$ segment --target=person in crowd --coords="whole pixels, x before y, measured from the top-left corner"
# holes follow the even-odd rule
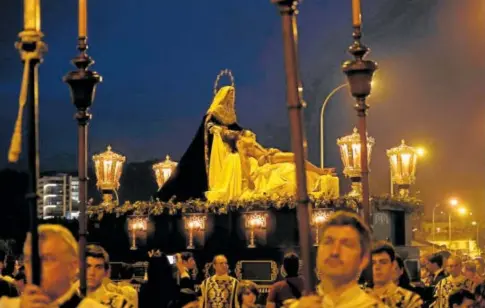
[[[437,253],[433,254],[428,257],[428,261],[426,265],[426,267],[431,275],[432,275],[432,279],[430,285],[430,286],[434,287],[435,286],[443,279],[447,276],[443,268],[444,263],[443,262],[443,257],[440,253]]]
[[[284,302],[290,299],[298,299],[301,297],[303,290],[303,278],[299,274],[300,260],[298,255],[294,253],[289,253],[284,256],[283,264],[283,268],[287,275],[284,280],[274,283],[270,289],[267,299],[266,308],[277,308],[282,307]]]
[[[425,254],[420,257],[420,276],[421,280],[419,284],[419,285],[423,287],[427,287],[431,286],[433,278],[433,276],[428,269],[429,260],[430,255],[426,254]]]
[[[472,282],[465,277],[462,273],[462,262],[460,257],[456,256],[450,256],[447,260],[447,271],[451,275],[443,279],[436,285],[434,294],[435,300],[434,307],[439,308],[449,308],[449,298],[451,293],[455,290],[462,289],[471,290]]]
[[[360,273],[368,266],[371,241],[369,228],[357,214],[342,211],[338,211],[330,217],[322,227],[322,234],[317,253],[317,267],[321,277],[321,281],[317,289],[319,296],[303,296],[298,300],[291,303],[286,307],[297,307],[301,308],[312,307],[355,308],[382,307],[387,307],[374,297],[368,294],[358,286],[357,281]]]
[[[483,258],[479,257],[474,259],[474,262],[476,266],[478,275],[484,279],[485,279],[485,262]]]
[[[484,280],[477,272],[476,264],[472,261],[469,261],[464,264],[463,270],[463,274],[472,284],[471,291],[473,292],[477,285],[478,285],[484,281]]]
[[[256,284],[253,282],[248,280],[244,280],[239,282],[239,286],[237,292],[237,300],[240,308],[256,308],[260,307],[260,306],[256,304],[259,295],[259,291]]]
[[[479,308],[480,307],[485,307],[485,283],[481,283],[477,285],[474,291],[475,303],[475,307]]]
[[[172,267],[168,260],[167,255],[159,251],[153,250],[149,252],[149,259],[147,273],[148,281],[141,286],[139,297],[139,308],[166,307],[173,301],[178,300],[179,290],[176,280],[173,276]]]
[[[375,243],[375,244],[371,254],[372,259],[373,277],[374,284],[373,289],[368,290],[369,293],[379,298],[382,302],[390,307],[417,308],[422,306],[423,302],[419,295],[415,293],[400,287],[393,281],[395,274],[395,268],[396,254],[393,247],[390,243],[383,241]]]
[[[123,295],[133,304],[135,308],[138,307],[138,292],[133,286],[131,282],[134,276],[134,269],[132,265],[126,263],[122,263],[119,273],[120,279],[118,283],[118,287]]]
[[[414,288],[411,284],[411,282],[408,274],[406,270],[405,269],[404,261],[403,260],[400,256],[396,254],[395,257],[393,279],[394,284],[395,284],[400,287],[408,290],[414,292]]]
[[[136,304],[131,302],[119,292],[117,293],[117,288],[107,288],[103,282],[106,278],[109,278],[110,266],[108,253],[101,246],[92,244],[86,247],[87,282],[87,296],[92,299],[93,299],[102,304],[112,308],[132,308],[136,306]]]
[[[216,255],[213,260],[213,266],[215,273],[214,275],[204,280],[201,284],[202,308],[221,308],[219,307],[229,308],[238,307],[237,296],[238,281],[234,278],[228,275],[229,268],[227,258],[223,255]]]
[[[24,291],[20,297],[12,298],[8,298],[4,297],[0,299],[0,307],[5,308],[48,307],[71,308],[99,308],[106,307],[89,298],[81,298],[78,293],[76,285],[73,283],[79,269],[78,262],[78,246],[77,242],[69,230],[59,225],[45,224],[38,227],[39,245],[39,252],[41,260],[41,282],[39,286],[28,283],[25,287]],[[29,232],[26,238],[24,246],[24,252],[25,272],[28,282],[32,281],[31,260],[31,236]]]
[[[3,279],[11,283],[15,284],[14,275],[15,269],[15,265],[16,263],[14,257],[9,255],[4,258],[3,269],[1,274]]]
[[[15,286],[16,286],[19,293],[20,294],[22,294],[24,292],[25,286],[27,283],[26,276],[24,272],[20,272],[20,270],[15,276],[14,278],[15,282]]]
[[[0,279],[0,298],[4,296],[7,297],[15,297],[19,296],[19,294],[18,290],[15,285],[1,278]],[[0,301],[1,303],[1,299]]]
[[[473,307],[475,298],[473,294],[469,291],[464,289],[460,289],[452,292],[449,297],[448,302],[448,306],[451,308],[469,308]]]
[[[177,258],[176,262],[178,272],[177,275],[178,283],[181,289],[190,289],[195,290],[195,282],[192,278],[190,274],[190,270],[194,270],[196,267],[196,262],[194,257],[191,252],[181,252],[183,253],[177,254]]]

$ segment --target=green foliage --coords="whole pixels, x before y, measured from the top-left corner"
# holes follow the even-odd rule
[[[258,211],[267,210],[273,208],[277,210],[288,209],[295,209],[299,202],[293,197],[281,197],[276,199],[268,197],[250,200],[243,200],[228,202],[209,202],[197,199],[184,202],[176,202],[170,201],[166,202],[158,201],[151,202],[139,201],[133,203],[127,202],[119,206],[114,204],[91,206],[88,207],[88,214],[91,219],[96,219],[101,220],[104,214],[116,214],[116,216],[127,215],[145,216],[158,215],[175,215],[179,213],[202,213],[225,214],[231,211]],[[387,196],[378,196],[371,199],[372,207],[377,210],[391,209],[412,212],[422,210],[422,206],[421,201],[413,198],[399,198]],[[348,210],[359,211],[362,207],[361,203],[358,199],[345,196],[336,199],[318,198],[310,197],[310,203],[313,208],[323,208],[337,210]]]

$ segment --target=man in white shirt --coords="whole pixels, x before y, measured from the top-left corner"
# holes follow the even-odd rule
[[[76,286],[73,283],[79,270],[78,261],[78,245],[71,232],[62,226],[46,224],[38,227],[39,239],[39,251],[41,260],[42,278],[40,286],[31,284],[32,279],[31,262],[31,235],[28,233],[24,246],[24,251],[25,271],[28,283],[24,291],[20,297],[12,298],[2,297],[0,300],[0,308],[54,307],[65,308],[99,308],[106,307],[90,299],[83,299],[78,295]]]
[[[86,249],[87,279],[87,297],[93,299],[102,304],[112,308],[134,308],[138,306],[138,303],[130,302],[122,293],[118,286],[109,282],[110,265],[108,253],[100,245],[88,245]],[[102,283],[107,280],[108,280],[108,283]]]
[[[317,256],[317,267],[322,281],[318,287],[318,296],[305,296],[289,305],[291,307],[305,308],[310,307],[353,308],[387,307],[375,298],[369,295],[358,286],[357,280],[361,272],[365,269],[369,262],[370,251],[371,247],[370,232],[368,226],[364,223],[360,217],[353,213],[345,212],[340,211],[331,216],[321,228],[321,240],[319,244]]]

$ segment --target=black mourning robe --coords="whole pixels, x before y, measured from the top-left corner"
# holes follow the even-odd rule
[[[190,145],[182,157],[176,168],[170,177],[157,193],[156,197],[161,201],[168,201],[173,198],[177,202],[182,202],[191,199],[197,199],[206,200],[205,193],[208,189],[208,177],[205,166],[204,134],[207,128],[206,124],[212,123],[221,126],[226,126],[229,130],[240,131],[243,129],[236,123],[229,125],[223,125],[216,119],[210,115],[205,115],[197,131],[197,132]],[[213,138],[212,134],[208,133],[208,149],[209,161]],[[207,117],[211,118],[206,122]]]

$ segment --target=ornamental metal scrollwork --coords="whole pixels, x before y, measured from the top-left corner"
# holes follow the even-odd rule
[[[244,280],[245,278],[243,277],[242,268],[243,263],[270,263],[271,269],[271,273],[270,280],[259,280],[262,281],[276,281],[276,280],[278,276],[278,266],[276,262],[271,260],[241,260],[236,263],[235,268],[235,275],[238,280]]]
[[[389,218],[387,214],[386,213],[382,213],[378,212],[373,214],[373,223],[376,224],[389,224]]]

